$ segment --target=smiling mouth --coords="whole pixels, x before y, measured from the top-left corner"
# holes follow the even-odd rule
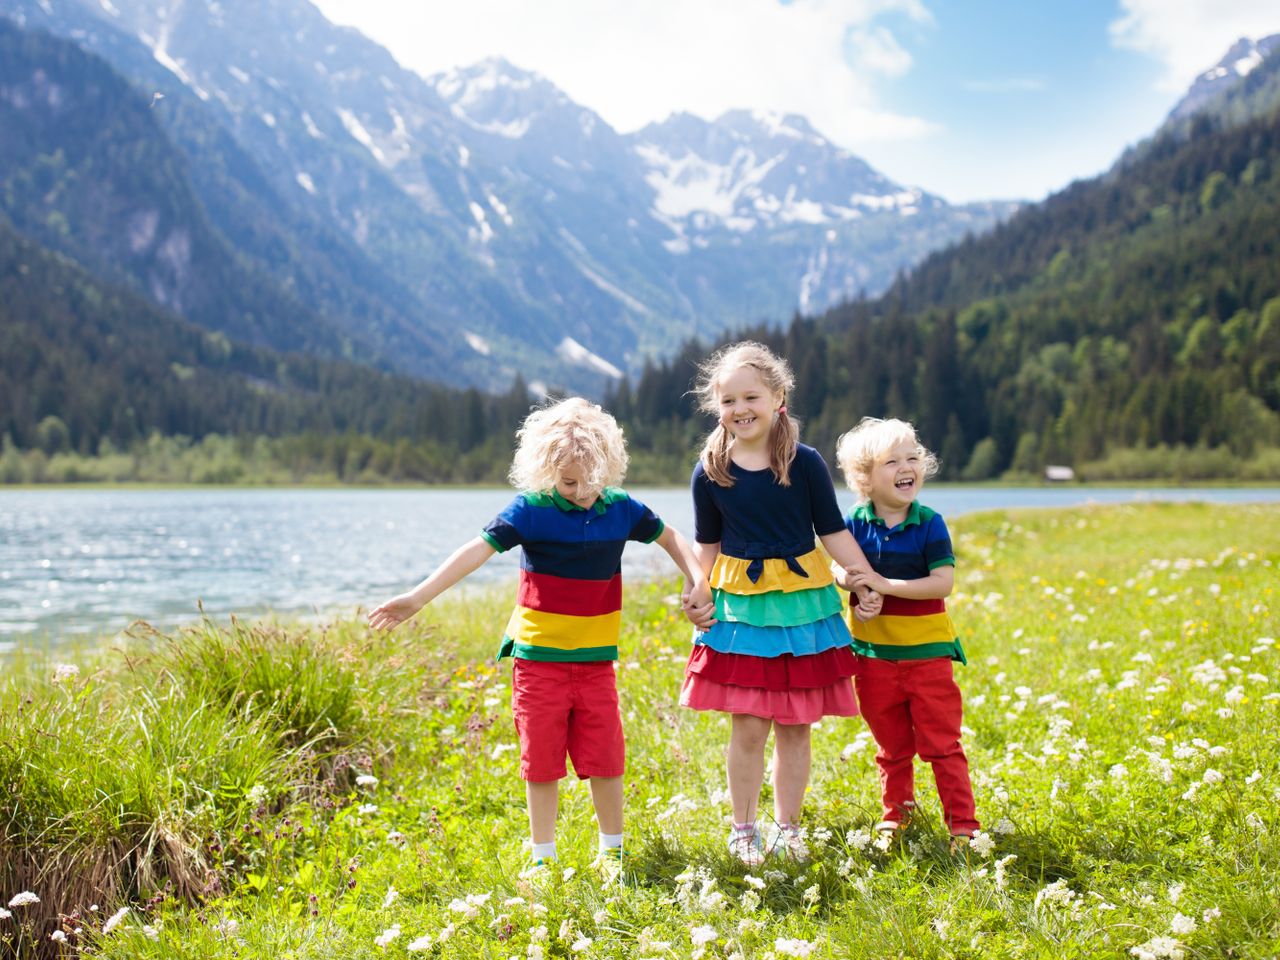
[[[737,426],[746,426],[756,422],[757,418],[754,416],[751,417],[734,419],[733,423]]]
[[[895,488],[902,490],[914,488],[914,478],[903,478],[895,482]]]

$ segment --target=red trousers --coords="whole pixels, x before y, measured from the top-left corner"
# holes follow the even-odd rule
[[[952,672],[952,661],[948,658],[890,661],[859,656],[855,687],[861,711],[879,748],[876,756],[882,785],[883,818],[899,822],[914,806],[914,759],[917,754],[932,766],[946,824],[951,834],[971,834],[979,828],[966,756],[961,745],[962,699]]]

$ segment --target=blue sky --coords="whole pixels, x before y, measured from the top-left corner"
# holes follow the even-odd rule
[[[709,119],[728,109],[747,108],[804,114],[821,132],[900,183],[918,186],[956,202],[992,198],[1039,199],[1074,180],[1103,172],[1124,148],[1152,132],[1198,74],[1216,63],[1236,39],[1280,32],[1280,4],[1273,0],[797,0],[478,0],[408,4],[397,0],[316,0],[329,19],[357,28],[387,47],[403,65],[427,75],[497,55],[542,75],[624,133],[683,109]]]

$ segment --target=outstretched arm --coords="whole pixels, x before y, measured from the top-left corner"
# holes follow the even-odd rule
[[[497,551],[482,537],[476,537],[456,550],[434,571],[412,590],[392,598],[370,611],[368,618],[370,625],[376,629],[391,629],[410,618],[440,594],[463,579],[490,559]]]

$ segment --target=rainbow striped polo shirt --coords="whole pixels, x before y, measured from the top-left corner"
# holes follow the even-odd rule
[[[619,488],[606,488],[591,508],[581,508],[554,491],[522,493],[482,530],[482,536],[499,553],[520,545],[522,549],[517,604],[508,623],[498,655],[531,660],[569,662],[617,660],[621,615],[621,558],[626,541],[654,542],[661,534],[665,525],[650,509]]]
[[[925,577],[936,567],[956,564],[949,532],[941,515],[917,502],[911,504],[904,520],[891,529],[876,514],[873,505],[868,502],[855,506],[846,517],[846,526],[854,536],[873,569],[886,578],[912,580]],[[885,596],[880,615],[865,623],[847,614],[855,652],[868,657],[891,660],[918,659],[944,657],[968,663],[943,599],[918,600]]]

